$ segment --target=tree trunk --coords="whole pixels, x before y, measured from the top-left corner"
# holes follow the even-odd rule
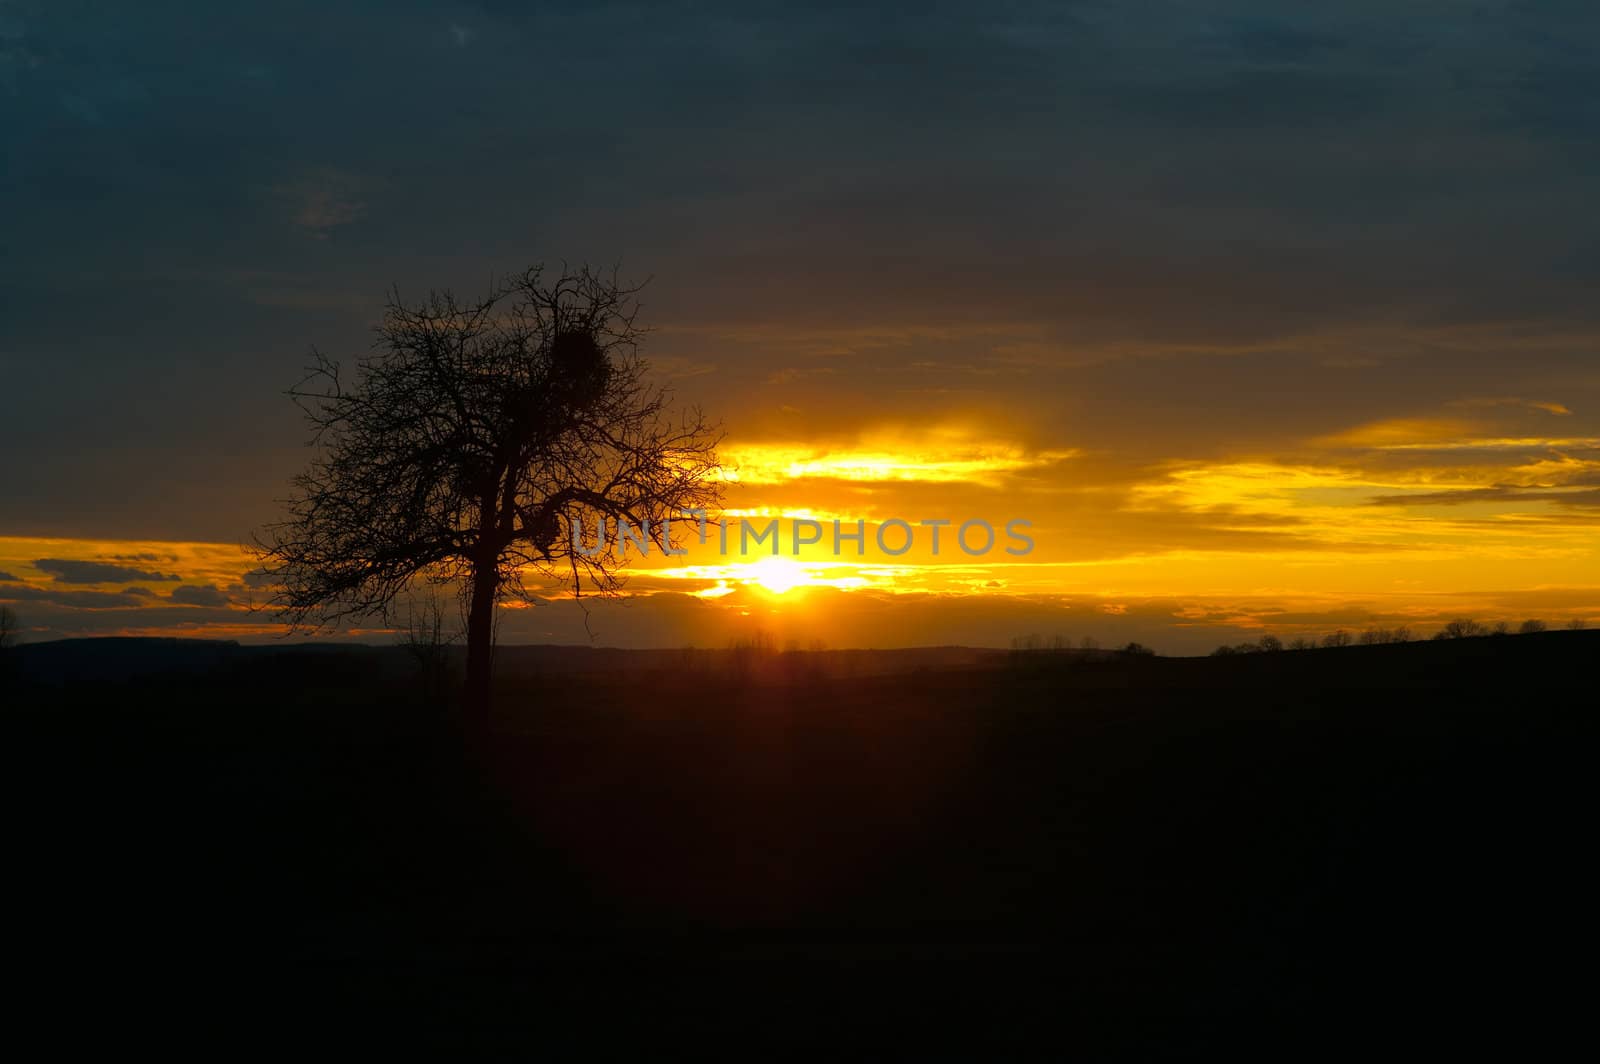
[[[491,705],[495,599],[497,590],[497,568],[492,564],[478,566],[474,572],[467,628],[467,654],[463,710],[466,723],[475,731],[486,729]]]

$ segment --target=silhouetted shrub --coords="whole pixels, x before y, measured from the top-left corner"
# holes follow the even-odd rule
[[[1073,647],[1072,640],[1068,637],[1058,633],[1047,638],[1036,633],[1023,636],[1013,637],[1010,642],[1012,653],[1031,653],[1048,651],[1058,653],[1071,651]],[[1098,647],[1098,643],[1089,637],[1084,637],[1083,649],[1090,649]]]
[[[1520,634],[1538,634],[1546,631],[1548,627],[1545,621],[1535,619],[1531,619],[1523,621],[1518,630]]]
[[[13,660],[14,656],[9,650],[17,641],[18,622],[15,614],[8,606],[0,605],[0,686],[7,680],[14,664]]]
[[[1321,646],[1331,648],[1350,646],[1352,639],[1350,633],[1341,629],[1324,636]]]
[[[726,661],[730,669],[736,674],[743,676],[756,671],[765,661],[777,657],[777,642],[770,633],[760,629],[755,629],[743,635],[730,639]]]
[[[454,665],[452,648],[462,636],[459,627],[448,620],[448,612],[437,588],[430,587],[408,599],[404,625],[397,632],[399,642],[413,664],[418,693],[429,703],[440,703],[459,682]]]
[[[1437,639],[1455,639],[1479,637],[1489,634],[1489,628],[1470,618],[1457,618],[1447,623],[1435,637]]]

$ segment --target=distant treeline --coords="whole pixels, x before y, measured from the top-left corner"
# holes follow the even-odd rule
[[[1318,637],[1303,635],[1286,640],[1269,632],[1256,641],[1219,645],[1211,654],[1217,656],[1344,647],[1354,645],[1370,646],[1406,643],[1423,640],[1409,626],[1402,625],[1395,627],[1371,627],[1356,633],[1341,628]],[[1060,634],[1049,636],[1033,633],[1011,638],[1011,654],[1070,654],[1087,657],[1106,657],[1118,655],[1152,656],[1156,652],[1135,641],[1119,648],[1106,649],[1095,637],[1086,635],[1076,639]],[[1541,633],[1550,630],[1549,623],[1538,619],[1525,620],[1515,627],[1508,621],[1503,620],[1488,624],[1466,617],[1451,620],[1427,638],[1442,640]],[[1568,630],[1583,630],[1588,626],[1585,620],[1578,618],[1565,623]]]
[[[1036,633],[1015,637],[1009,643],[1014,654],[1043,652],[1060,653],[1071,652],[1085,656],[1098,657],[1125,655],[1142,657],[1155,656],[1154,650],[1138,642],[1130,642],[1120,647],[1105,649],[1095,637],[1085,635],[1075,643],[1071,638],[1058,634],[1048,638]]]
[[[1213,656],[1343,647],[1353,645],[1382,645],[1412,642],[1418,639],[1407,625],[1392,628],[1382,627],[1368,628],[1355,635],[1341,628],[1318,638],[1301,636],[1286,642],[1271,634],[1264,635],[1258,641],[1219,646],[1212,652]],[[1434,640],[1446,640],[1517,634],[1538,634],[1550,629],[1545,620],[1527,619],[1514,629],[1508,621],[1502,620],[1489,625],[1470,618],[1457,618],[1447,623],[1430,637]],[[1587,623],[1580,618],[1571,620],[1566,626],[1569,630],[1583,630]]]

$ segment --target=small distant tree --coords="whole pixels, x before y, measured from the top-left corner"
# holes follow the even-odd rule
[[[1325,635],[1321,645],[1328,648],[1346,647],[1352,643],[1352,637],[1350,633],[1341,629]]]
[[[1135,657],[1151,657],[1155,656],[1155,650],[1137,642],[1130,642],[1121,649],[1121,653],[1128,656]]]
[[[755,629],[730,639],[728,645],[728,660],[734,671],[741,673],[749,672],[761,661],[775,656],[777,652],[776,641],[772,635],[761,629]]]
[[[1519,627],[1518,632],[1524,635],[1541,633],[1547,631],[1548,625],[1543,620],[1535,619],[1524,620]]]
[[[1511,631],[1509,623],[1503,619],[1495,623],[1490,630],[1490,634],[1496,636],[1502,636],[1509,635]]]
[[[430,586],[424,592],[411,596],[408,602],[404,624],[399,631],[399,642],[414,666],[421,691],[428,702],[435,702],[445,695],[452,682],[452,648],[461,638],[460,624],[455,621],[436,587]]]
[[[729,639],[728,647],[730,651],[755,655],[768,655],[776,653],[776,645],[774,637],[764,629],[755,629]]]
[[[1579,631],[1587,629],[1587,621],[1583,618],[1572,618],[1567,625],[1568,630]]]
[[[1292,639],[1288,645],[1287,649],[1299,651],[1314,649],[1317,645],[1314,640],[1302,636]]]
[[[314,628],[348,619],[388,615],[419,576],[448,580],[460,588],[466,619],[465,707],[470,721],[481,722],[488,712],[496,603],[507,595],[525,595],[524,576],[530,572],[579,593],[618,594],[622,585],[623,537],[600,537],[596,554],[580,545],[580,529],[623,520],[658,546],[668,546],[667,519],[712,507],[720,498],[714,432],[697,410],[673,413],[666,392],[648,382],[638,351],[636,290],[584,267],[552,278],[536,266],[468,302],[442,291],[414,304],[391,297],[372,353],[357,362],[353,380],[317,351],[307,379],[289,392],[307,416],[318,455],[295,481],[287,518],[258,535],[256,554],[275,609],[294,626]]]
[[[8,606],[0,605],[0,689],[7,683],[15,665],[14,654],[10,651],[17,644],[19,624],[16,615]]]
[[[1484,625],[1471,618],[1456,618],[1445,625],[1441,630],[1441,636],[1446,639],[1453,639],[1472,638],[1487,635],[1490,630]]]
[[[1259,649],[1264,652],[1277,652],[1284,649],[1282,641],[1277,637],[1269,633],[1262,636],[1258,642]]]
[[[1079,642],[1079,649],[1086,651],[1092,651],[1097,650],[1101,647],[1099,642],[1094,636],[1084,635]]]
[[[15,614],[8,605],[0,605],[0,652],[8,649],[15,644],[19,625]]]

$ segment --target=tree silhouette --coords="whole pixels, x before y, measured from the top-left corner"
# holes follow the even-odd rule
[[[0,651],[7,649],[16,641],[19,625],[15,614],[7,605],[0,605]]]
[[[580,548],[580,529],[621,521],[660,549],[674,546],[685,521],[669,531],[669,519],[714,506],[720,499],[715,433],[697,408],[673,414],[666,391],[647,382],[635,323],[637,290],[582,266],[550,280],[535,266],[466,303],[442,291],[413,306],[391,294],[373,351],[356,363],[353,381],[345,381],[338,363],[314,351],[307,377],[289,393],[305,412],[319,454],[295,480],[285,519],[255,537],[261,576],[272,590],[267,603],[297,628],[317,628],[346,619],[389,616],[415,579],[457,585],[466,615],[467,657],[464,702],[469,719],[481,723],[489,705],[495,604],[508,595],[528,596],[528,572],[581,593],[615,594],[622,587],[623,537]]]
[[[423,593],[408,596],[398,633],[398,642],[414,666],[416,681],[426,702],[431,705],[440,701],[447,695],[452,679],[452,648],[461,636],[459,629],[447,620],[448,609],[435,587],[427,587]]]
[[[1464,617],[1454,619],[1449,622],[1435,635],[1435,639],[1453,639],[1472,638],[1490,634],[1489,628],[1473,619]]]

